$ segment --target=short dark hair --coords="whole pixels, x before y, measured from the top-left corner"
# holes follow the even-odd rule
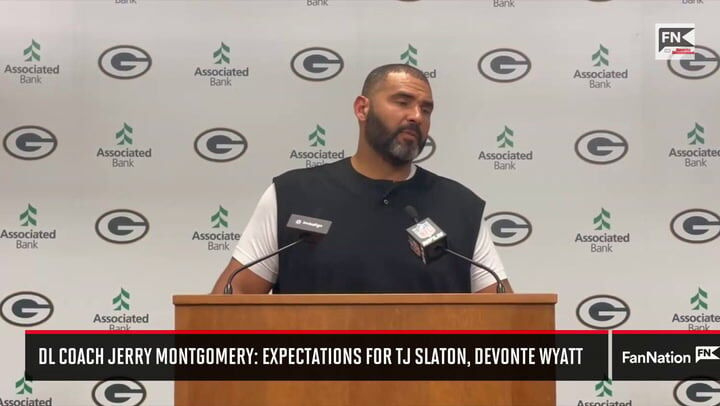
[[[367,97],[385,80],[389,73],[402,72],[406,73],[415,78],[421,80],[430,86],[429,82],[423,72],[416,68],[406,64],[395,63],[397,64],[387,64],[374,68],[367,76],[363,85],[361,94],[366,97]]]

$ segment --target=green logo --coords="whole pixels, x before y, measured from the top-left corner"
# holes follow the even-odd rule
[[[33,39],[31,42],[30,46],[25,49],[24,48],[23,55],[27,57],[26,62],[39,61],[40,61],[40,54],[39,56],[40,45]]]
[[[595,389],[597,392],[597,397],[606,397],[604,396],[613,397],[612,386],[612,380],[606,377],[605,379],[599,382],[595,385]]]
[[[609,66],[608,57],[609,51],[601,43],[597,52],[592,55],[592,61],[596,67],[603,66]]]
[[[504,130],[501,134],[496,137],[497,142],[499,143],[498,148],[507,148],[505,147],[514,148],[514,143],[511,138],[515,135],[513,131],[505,125]]]
[[[28,204],[27,210],[22,213],[19,218],[21,222],[21,226],[26,227],[30,225],[34,226],[38,225],[34,216],[37,215],[37,209],[30,204]]]
[[[688,141],[690,145],[704,144],[705,141],[703,137],[704,133],[704,127],[697,123],[695,123],[695,127],[687,135]]]
[[[130,296],[129,292],[121,288],[120,294],[112,299],[112,304],[118,306],[113,309],[116,311],[121,311],[122,309],[129,310],[129,303],[128,303]]]
[[[410,44],[408,44],[408,46],[407,50],[400,55],[401,61],[406,64],[415,67],[417,67],[418,62],[417,61],[417,49],[415,48]]]
[[[708,296],[707,292],[703,290],[699,287],[696,295],[692,297],[690,301],[691,305],[694,305],[693,310],[698,310],[702,309],[707,310],[708,308],[707,304],[705,300],[707,300]]]
[[[32,394],[32,388],[30,384],[31,380],[30,379],[23,376],[22,378],[15,383],[15,388],[18,392],[15,393],[19,395],[28,394]]]
[[[593,225],[595,226],[595,230],[609,230],[611,227],[608,221],[611,217],[610,213],[603,208],[601,208],[600,214],[593,219]]]
[[[228,215],[228,211],[221,206],[219,206],[219,210],[214,214],[211,217],[212,228],[227,228],[228,224],[226,218]]]
[[[229,64],[230,62],[229,56],[225,54],[229,54],[230,50],[230,48],[223,42],[221,42],[221,44],[220,48],[216,50],[213,54],[213,58],[215,58],[215,64]]]
[[[132,145],[133,141],[131,137],[133,132],[133,128],[128,125],[127,123],[123,123],[123,127],[115,135],[117,140],[119,141],[117,145]]]
[[[326,142],[323,136],[324,136],[326,132],[324,128],[323,128],[318,124],[316,127],[315,131],[314,131],[310,134],[309,135],[309,140],[311,143],[312,141],[311,146],[315,147],[320,146],[325,146]]]

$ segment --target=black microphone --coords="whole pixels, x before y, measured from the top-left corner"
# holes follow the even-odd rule
[[[231,274],[228,278],[224,290],[224,294],[233,294],[232,282],[235,276],[242,271],[251,267],[296,245],[303,242],[316,243],[329,232],[332,222],[328,220],[321,219],[294,214],[292,214],[289,219],[286,227],[296,234],[296,240],[267,255],[242,266]]]
[[[493,276],[497,284],[497,293],[504,293],[505,289],[504,285],[495,271],[459,253],[448,248],[447,237],[446,233],[427,217],[420,222],[417,210],[413,206],[409,205],[405,207],[405,212],[412,218],[415,223],[414,225],[406,229],[408,234],[410,247],[413,252],[422,259],[423,263],[427,264],[442,256],[446,252],[464,260],[469,263],[487,271]]]

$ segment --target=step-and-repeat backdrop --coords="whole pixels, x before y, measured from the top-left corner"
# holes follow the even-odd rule
[[[557,327],[561,329],[720,329],[720,145],[719,2],[712,0],[508,0],[433,1],[363,0],[174,1],[170,0],[0,1],[0,264],[1,336],[0,399],[11,402],[51,400],[53,405],[172,403],[171,382],[36,382],[23,377],[24,329],[172,329],[172,294],[207,293],[227,261],[257,200],[273,176],[289,169],[318,165],[354,154],[358,129],[351,107],[367,72],[384,63],[407,63],[424,71],[432,86],[436,105],[429,145],[418,160],[421,166],[462,182],[488,201],[487,219],[513,285],[518,292],[558,292]],[[599,375],[597,381],[558,383],[558,404],[719,405],[720,384],[714,382],[617,382]],[[655,23],[695,23],[696,57],[691,62],[655,60]]]

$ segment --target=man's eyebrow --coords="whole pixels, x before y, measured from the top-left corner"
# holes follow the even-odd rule
[[[402,98],[415,99],[417,98],[413,95],[409,93],[401,91],[398,92],[391,95],[391,98]],[[433,109],[434,107],[434,102],[425,100],[427,101],[421,101],[421,105],[428,108]]]

